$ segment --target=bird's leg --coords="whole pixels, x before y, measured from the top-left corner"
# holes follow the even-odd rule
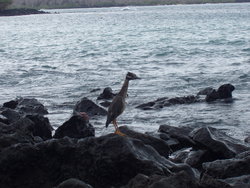
[[[122,136],[127,136],[119,130],[118,125],[116,120],[117,119],[113,120],[113,124],[114,124],[116,131],[115,129],[115,134]]]

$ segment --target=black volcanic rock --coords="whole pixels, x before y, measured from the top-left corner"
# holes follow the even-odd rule
[[[81,99],[81,100],[77,102],[73,110],[73,114],[76,114],[82,112],[86,112],[90,117],[98,115],[107,115],[107,111],[96,104],[92,101],[85,97]]]
[[[250,136],[249,136],[244,139],[244,140],[246,143],[250,143]]]
[[[227,100],[232,99],[232,93],[235,88],[233,85],[229,84],[226,84],[222,85],[216,90],[210,87],[204,89],[198,92],[197,95],[192,95],[180,97],[172,97],[174,98],[163,97],[153,101],[147,102],[137,106],[135,107],[144,110],[154,110],[159,109],[170,106],[174,105],[183,104],[191,104],[201,102],[207,101],[205,102],[210,102],[214,101],[218,99],[229,99]],[[206,95],[206,96],[205,100],[199,97],[202,95]]]
[[[3,105],[3,107],[7,108],[14,109],[17,107],[18,103],[18,101],[16,100],[10,100],[12,101],[5,102]]]
[[[199,188],[199,185],[198,180],[191,175],[184,171],[181,171],[177,173],[167,177],[165,176],[161,176],[157,175],[147,176],[142,174],[138,174],[135,178],[131,179],[127,185],[122,187],[123,188]]]
[[[169,155],[171,150],[167,143],[163,140],[149,135],[137,132],[130,129],[126,126],[121,126],[120,129],[120,131],[130,138],[134,138],[139,140],[143,142],[144,144],[152,146],[159,154],[167,158],[168,158]]]
[[[5,124],[9,124],[9,120],[4,116],[0,114],[0,122]]]
[[[196,94],[199,95],[207,95],[211,93],[214,89],[212,87],[208,87],[206,88],[201,90]]]
[[[140,141],[111,134],[106,136],[97,138],[93,137],[89,137],[78,141],[70,139],[66,137],[62,139],[54,139],[34,145],[28,144],[21,144],[7,148],[0,154],[0,183],[2,187],[20,187],[18,188],[34,187],[49,188],[57,185],[63,181],[71,178],[75,178],[83,181],[97,188],[119,187],[127,184],[130,179],[134,177],[139,173],[147,175],[160,174],[158,175],[169,176],[171,173],[169,169],[176,170],[180,170],[184,168],[177,165],[160,156],[155,150],[145,145]]]
[[[17,127],[0,123],[0,152],[4,149],[13,145],[21,143],[25,143],[30,144],[30,143],[34,144],[36,141],[28,129],[25,130],[21,128],[20,130],[18,127],[17,125]],[[25,126],[28,127],[33,123],[31,121],[27,121]]]
[[[67,136],[73,138],[83,138],[91,136],[95,136],[95,131],[94,127],[90,124],[88,120],[84,119],[85,118],[79,115],[74,115],[67,121],[55,131],[54,139],[55,138],[62,138],[65,136]]]
[[[34,136],[38,136],[45,140],[52,138],[52,131],[53,129],[50,123],[48,118],[46,117],[41,116],[41,115],[36,114],[34,115],[27,115],[26,117],[30,119],[34,124],[32,128],[32,132]]]
[[[189,104],[193,103],[200,102],[200,101],[199,97],[192,95],[188,96],[180,97],[168,98],[166,97],[157,99],[157,100],[145,103],[137,106],[136,108],[139,108],[144,110],[157,109],[159,109],[168,106],[180,104]]]
[[[161,125],[159,128],[158,132],[163,133],[164,133],[170,137],[166,139],[174,139],[175,143],[177,141],[179,142],[171,146],[171,149],[174,151],[178,150],[182,148],[191,147],[195,146],[197,144],[189,137],[189,133],[194,129],[187,127],[175,127],[167,125]]]
[[[18,99],[18,104],[16,108],[19,112],[19,113],[24,114],[37,114],[44,115],[48,114],[48,112],[47,110],[42,103],[40,103],[37,99],[33,98],[22,98]]]
[[[230,159],[222,160],[217,160],[212,162],[208,162],[203,164],[203,167],[205,171],[204,173],[214,178],[220,179],[224,179],[229,178],[241,176],[250,174],[250,156],[246,156],[246,157],[239,159],[234,158]]]
[[[208,102],[211,102],[218,99],[228,99],[232,98],[232,92],[234,91],[235,87],[233,85],[229,84],[223,84],[225,85],[221,85],[216,91],[215,89],[213,90],[209,93],[207,95],[205,100]]]
[[[203,128],[198,128],[194,130],[189,134],[192,139],[197,143],[197,148],[199,145],[201,149],[206,149],[212,152],[213,152],[215,158],[219,159],[223,159],[232,158],[237,154],[246,151],[250,149],[249,147],[243,145],[243,142],[241,145],[239,140],[234,139],[228,136],[224,133],[214,128],[210,127],[201,127]]]
[[[87,184],[80,180],[73,178],[69,178],[71,179],[66,180],[59,184],[56,188],[92,188],[92,186],[91,186],[88,184]]]
[[[2,110],[1,114],[5,117],[6,117],[9,123],[12,123],[18,121],[21,117],[20,113],[19,113],[15,110],[7,108],[6,108]]]
[[[108,88],[105,88],[101,94],[97,97],[97,100],[107,99],[105,100],[113,99],[113,98],[116,94],[115,95],[110,87],[106,87]]]

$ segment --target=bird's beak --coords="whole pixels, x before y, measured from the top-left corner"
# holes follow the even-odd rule
[[[142,79],[140,77],[136,77],[135,79]]]

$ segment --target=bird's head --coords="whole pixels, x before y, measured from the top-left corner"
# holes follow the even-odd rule
[[[128,80],[131,80],[140,79],[136,74],[129,72],[128,72],[126,76],[127,81]]]

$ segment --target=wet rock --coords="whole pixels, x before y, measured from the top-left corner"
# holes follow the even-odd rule
[[[250,136],[249,136],[244,139],[244,140],[246,143],[250,143]]]
[[[32,135],[28,132],[22,130],[24,129],[19,129],[13,126],[0,123],[0,152],[4,149],[13,145],[21,143],[29,143],[34,144],[36,141]]]
[[[40,103],[37,99],[33,98],[29,99],[30,98],[22,98],[18,99],[18,104],[16,108],[19,112],[19,113],[24,114],[37,114],[44,115],[48,114],[48,112],[47,110],[42,103]]]
[[[0,114],[0,122],[5,124],[9,124],[9,120],[4,116]]]
[[[102,90],[99,88],[95,88],[97,89],[93,89],[89,92],[92,93]]]
[[[151,184],[150,188],[158,188],[162,187],[177,188],[191,188],[189,187],[195,188],[199,188],[199,186],[198,181],[191,176],[187,172],[183,171],[180,172],[175,174],[171,176],[163,178],[159,181],[155,182]]]
[[[5,102],[3,105],[3,107],[7,108],[14,109],[17,107],[18,103],[18,101],[16,100],[12,100],[8,102]]]
[[[79,101],[76,104],[74,108],[73,113],[74,114],[81,112],[86,112],[90,117],[98,115],[107,115],[107,111],[104,109],[95,104],[94,102],[85,97],[83,98]]]
[[[31,120],[29,118],[23,117],[21,118],[17,121],[9,125],[11,126],[18,130],[19,130],[25,133],[30,134],[33,132],[35,125],[35,123]]]
[[[205,149],[210,151],[213,152],[214,158],[221,159],[225,159],[234,157],[236,154],[249,150],[249,148],[240,143],[240,141],[231,137],[228,136],[224,133],[214,128],[210,127],[204,127],[193,130],[190,134],[189,134],[192,139],[198,144],[196,145],[202,149]]]
[[[77,140],[66,137],[62,139],[53,139],[33,145],[31,144],[22,144],[14,145],[5,149],[0,156],[0,182],[2,187],[53,187],[70,178],[75,178],[85,182],[97,188],[119,187],[126,184],[134,177],[138,174],[144,174],[148,176],[156,174],[160,176],[169,176],[184,170],[192,177],[194,177],[194,171],[187,165],[182,164],[178,165],[173,163],[160,155],[150,146],[146,145],[139,140],[111,134],[97,138],[91,137]]]
[[[101,102],[100,105],[104,107],[109,107],[111,103],[110,101],[103,101],[105,102]]]
[[[167,125],[161,125],[159,128],[158,132],[167,134],[171,139],[175,139],[180,143],[176,145],[174,145],[170,148],[174,151],[178,150],[182,148],[191,147],[196,145],[196,143],[188,136],[189,134],[193,129],[188,127],[175,127]]]
[[[38,136],[45,140],[52,138],[52,131],[53,129],[50,123],[48,118],[47,118],[40,115],[36,114],[34,115],[27,115],[26,117],[30,119],[34,124],[32,127],[32,132],[34,136]]]
[[[59,185],[55,188],[92,188],[92,186],[91,186],[88,184],[87,184],[80,180],[74,178],[70,178],[70,179],[64,181]]]
[[[116,94],[115,95],[110,87],[106,87],[103,91],[104,92],[100,94],[97,98],[97,100],[98,100],[107,99],[105,100],[113,99],[113,98]]]
[[[201,90],[196,94],[199,95],[207,95],[211,93],[214,89],[212,87],[208,87],[206,88]]]
[[[145,134],[134,131],[130,129],[126,126],[121,126],[120,129],[120,131],[126,135],[126,136],[137,139],[143,142],[144,144],[152,146],[159,154],[167,158],[168,158],[170,152],[170,148],[166,142],[161,139],[159,139],[155,137]]]
[[[162,140],[165,140],[163,141],[167,143],[166,144],[170,147],[171,151],[172,152],[178,149],[175,148],[179,148],[181,146],[180,142],[176,139],[175,138],[171,138],[170,135],[166,134],[162,132],[146,132],[145,134],[158,138]]]
[[[227,99],[232,98],[232,92],[234,91],[235,87],[233,85],[229,84],[223,84],[225,85],[221,85],[217,90],[213,89],[210,93],[208,93],[205,100],[208,102],[211,102],[218,99]]]
[[[250,175],[242,175],[244,176],[229,178],[222,180],[221,181],[226,183],[230,185],[231,187],[236,188],[249,188],[250,186]]]
[[[205,161],[206,162],[214,160],[213,156],[211,155],[209,151],[205,150],[195,150],[191,148],[184,148],[186,149],[179,150],[172,154],[171,158],[173,162],[181,163],[185,163],[189,165],[194,168],[198,169],[198,170],[202,171],[202,165]]]
[[[201,186],[199,187],[204,188],[233,188],[230,185],[225,182],[221,181],[220,179],[216,179],[206,174],[204,174],[201,179],[200,184]]]
[[[123,188],[148,188],[150,183],[150,179],[153,179],[143,174],[139,174],[137,175],[132,179],[129,182],[126,186],[120,187]],[[162,176],[159,177],[159,178],[160,179]]]
[[[206,174],[214,178],[220,179],[224,179],[228,178],[237,177],[250,174],[250,165],[249,167],[250,161],[250,156],[248,156],[241,159],[232,158],[234,159],[217,160],[212,162],[203,163],[203,169],[205,170],[205,174]]]
[[[183,171],[180,172],[167,177],[166,176],[162,176],[156,175],[148,176],[141,174],[139,174],[129,182],[126,186],[122,187],[123,188],[199,188],[199,185],[198,180],[189,175],[187,172]]]
[[[83,181],[97,188],[118,187],[127,184],[130,179],[141,173],[147,175],[157,174],[167,176],[171,174],[169,168],[176,170],[182,168],[162,157],[151,147],[144,145],[141,141],[133,139],[126,138],[112,134],[106,136],[97,138],[93,137],[89,137],[78,141],[70,139],[66,137],[62,139],[54,139],[34,145],[28,144],[21,144],[6,148],[0,155],[0,182],[2,187],[17,187],[21,188],[32,187],[51,187],[56,186],[63,181],[71,178],[75,178]]]
[[[249,156],[250,156],[250,150],[243,152],[236,155],[235,158],[239,159],[243,159]]]
[[[189,104],[193,103],[200,102],[200,101],[199,97],[192,95],[188,96],[180,97],[170,98],[170,99],[166,97],[157,99],[157,100],[142,104],[136,107],[137,108],[144,109],[142,110],[159,109],[168,106],[179,104]]]
[[[55,133],[54,138],[62,138],[66,136],[73,138],[83,138],[91,136],[95,136],[95,130],[93,126],[89,123],[90,122],[80,115],[73,115],[72,117],[56,130]]]
[[[21,115],[16,111],[12,109],[6,108],[0,113],[5,117],[6,117],[9,123],[12,123],[18,121],[21,117]]]

